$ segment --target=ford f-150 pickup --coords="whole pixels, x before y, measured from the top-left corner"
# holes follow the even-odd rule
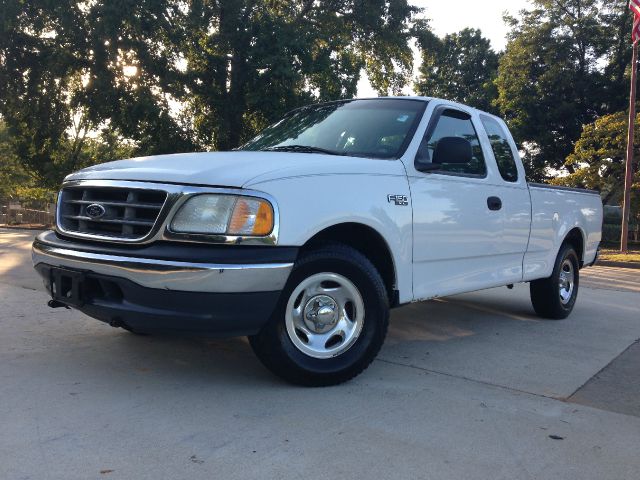
[[[328,385],[343,382],[362,372],[379,352],[387,331],[390,308],[427,299],[529,281],[532,307],[539,316],[551,319],[567,318],[577,299],[580,269],[595,263],[601,238],[602,204],[597,192],[528,184],[518,150],[502,119],[460,104],[420,96],[340,101],[303,107],[293,111],[235,151],[165,155],[110,162],[87,168],[66,177],[58,198],[56,229],[39,234],[33,245],[33,262],[51,296],[50,307],[73,307],[94,318],[136,333],[171,332],[225,336],[247,335],[254,351],[267,368],[290,382],[307,385]]]

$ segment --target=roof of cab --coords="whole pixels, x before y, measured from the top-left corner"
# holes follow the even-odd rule
[[[402,99],[419,100],[427,102],[431,101],[435,101],[454,106],[460,107],[477,112],[478,114],[482,114],[497,118],[500,118],[495,115],[491,113],[478,109],[469,105],[442,98],[435,97],[421,96],[412,96],[392,96],[370,97],[356,98],[352,100],[365,100],[388,99]]]
[[[367,97],[348,99],[343,99],[331,101],[321,102],[317,105],[354,101],[369,100],[382,100],[386,99],[399,100],[415,100],[427,102],[434,101],[460,108],[473,111],[478,114],[486,115],[502,121],[500,117],[490,113],[465,104],[441,98],[424,96],[414,96],[391,96]],[[291,112],[308,107],[306,105],[293,110]]]

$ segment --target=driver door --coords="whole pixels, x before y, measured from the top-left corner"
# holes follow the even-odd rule
[[[497,195],[489,180],[485,153],[478,135],[479,129],[471,113],[455,108],[444,106],[435,110],[422,142],[418,155],[421,162],[430,162],[439,140],[445,137],[459,137],[468,140],[471,144],[473,153],[471,163],[442,165],[440,170],[424,173],[415,169],[415,165],[408,165],[414,219],[413,262],[414,298],[418,300],[480,289],[501,284],[500,263],[500,243],[503,231],[503,214],[490,199]]]

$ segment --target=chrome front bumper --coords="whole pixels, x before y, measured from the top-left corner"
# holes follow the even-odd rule
[[[124,278],[144,287],[172,291],[220,293],[263,292],[279,291],[283,288],[293,267],[293,263],[241,264],[220,264],[184,262],[111,255],[73,250],[45,244],[36,240],[33,245],[32,256],[34,266],[41,264],[91,272],[102,275]]]

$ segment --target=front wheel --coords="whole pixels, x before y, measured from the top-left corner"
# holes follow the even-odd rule
[[[537,314],[543,318],[556,319],[566,319],[572,311],[577,298],[579,283],[579,259],[572,245],[564,244],[561,248],[556,260],[552,274],[549,278],[532,281],[530,285],[530,294],[533,307]]]
[[[342,383],[361,373],[376,356],[385,338],[388,325],[389,305],[386,289],[378,272],[371,262],[359,252],[349,247],[336,244],[318,248],[301,255],[294,268],[280,299],[279,304],[269,322],[260,333],[249,338],[252,348],[264,365],[277,375],[292,383],[309,386],[324,386]]]

